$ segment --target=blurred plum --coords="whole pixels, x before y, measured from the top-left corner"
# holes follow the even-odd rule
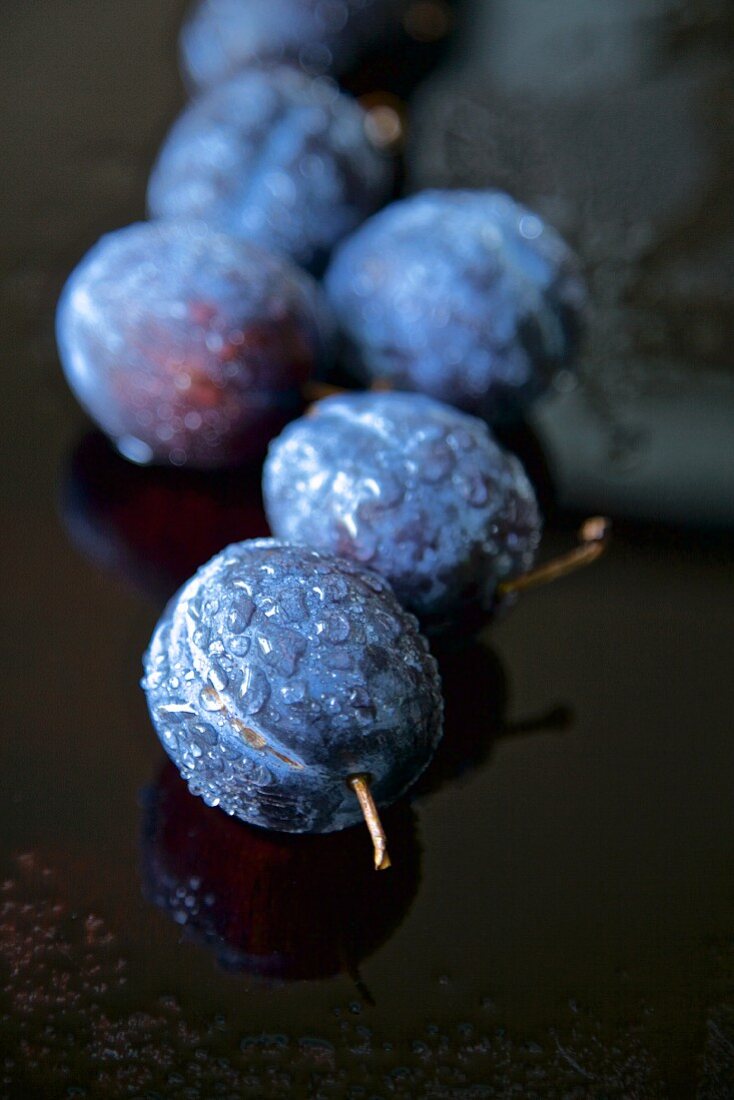
[[[260,244],[314,271],[322,268],[334,246],[390,197],[392,169],[391,159],[381,153],[368,116],[355,100],[324,79],[314,79],[289,66],[254,66],[194,100],[177,119],[163,144],[149,181],[148,206],[152,217],[166,219],[200,219],[216,229]]]
[[[215,232],[200,224],[145,222],[105,235],[88,253],[68,279],[57,309],[57,342],[68,383],[83,406],[126,458],[141,464],[158,463],[205,468],[233,465],[261,454],[268,442],[302,407],[302,388],[326,357],[331,327],[317,283],[289,262],[251,244]]]

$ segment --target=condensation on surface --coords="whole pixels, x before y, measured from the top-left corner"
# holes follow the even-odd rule
[[[15,1050],[3,1057],[0,1079],[8,1096],[43,1088],[46,1096],[182,1095],[193,1100],[238,1096],[277,1097],[299,1094],[316,1100],[381,1094],[454,1100],[519,1094],[531,1100],[582,1100],[592,1097],[645,1100],[666,1097],[663,1070],[649,1050],[642,1006],[637,1021],[612,1034],[581,1007],[571,1002],[562,1027],[532,1035],[511,1034],[499,1025],[497,1003],[487,994],[468,1013],[451,1024],[428,1021],[416,1032],[395,1039],[373,1024],[369,1007],[358,998],[337,1004],[307,1032],[244,1030],[222,1014],[210,1019],[192,1018],[178,998],[166,994],[130,1011],[127,985],[137,977],[121,952],[117,932],[99,913],[76,911],[58,876],[35,854],[24,855],[1,888],[0,958],[5,978],[3,1027],[15,1037]],[[699,1098],[723,1100],[731,1063],[731,1006],[727,1003],[712,1007],[702,1059]],[[727,973],[734,962],[730,949],[724,947],[718,959]],[[437,985],[450,988],[450,976],[438,975]]]

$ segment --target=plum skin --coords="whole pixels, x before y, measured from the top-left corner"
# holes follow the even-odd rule
[[[531,568],[540,541],[541,519],[532,487],[519,461],[496,444],[484,422],[421,394],[389,393],[349,393],[320,400],[305,417],[291,423],[270,445],[263,476],[264,504],[272,532],[278,537],[358,560],[387,578],[401,602],[423,620],[457,619],[464,609],[477,602],[486,612],[494,609],[498,584]]]
[[[171,602],[160,619],[144,659],[144,686],[154,726],[163,745],[195,794],[252,824],[284,832],[331,832],[361,821],[360,805],[346,781],[352,774],[368,774],[377,805],[393,803],[427,766],[442,733],[442,700],[437,666],[414,618],[401,607],[384,579],[355,563],[266,538],[232,545],[204,565]]]
[[[289,66],[253,66],[194,100],[183,110],[165,138],[148,183],[148,207],[151,217],[163,219],[193,218],[287,256],[310,270],[321,271],[334,245],[383,204],[389,196],[393,170],[389,159],[375,148],[365,128],[366,114],[356,101],[325,80],[314,79]]]
[[[516,420],[549,386],[558,370],[574,362],[587,292],[575,258],[560,236],[536,215],[506,195],[496,191],[426,191],[392,204],[370,219],[336,249],[325,279],[327,294],[344,335],[346,356],[352,371],[362,380],[387,379],[397,388],[420,391],[495,422]]]
[[[58,305],[56,331],[61,362],[69,384],[82,405],[125,457],[143,464],[151,462],[206,468],[233,465],[262,454],[270,438],[302,408],[301,388],[328,357],[332,327],[318,285],[294,265],[255,246],[211,231],[205,225],[140,223],[106,234],[86,255],[68,279]]]

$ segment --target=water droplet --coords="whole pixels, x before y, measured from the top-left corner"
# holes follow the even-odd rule
[[[256,714],[264,707],[270,696],[270,686],[267,678],[261,670],[253,666],[248,666],[244,673],[239,692],[244,705],[245,713],[250,714]]]
[[[322,588],[322,598],[325,603],[337,603],[342,601],[347,595],[349,590],[346,582],[343,577],[336,575],[324,580]]]
[[[224,670],[218,662],[213,662],[210,668],[208,679],[212,686],[219,692],[224,691],[228,683],[228,677]]]
[[[159,670],[151,670],[143,682],[143,687],[147,690],[154,690],[161,686],[164,681],[164,673]]]
[[[374,591],[378,593],[383,593],[386,589],[386,584],[377,574],[366,571],[364,573],[360,573],[360,578],[363,582],[366,585]]]
[[[323,630],[319,631],[324,637],[328,641],[335,644],[346,642],[350,634],[350,624],[348,618],[344,615],[338,612],[325,616],[319,625],[323,627]]]
[[[285,685],[281,689],[281,695],[285,704],[289,706],[301,704],[307,697],[307,689],[304,681],[295,681]]]
[[[191,727],[191,735],[195,737],[199,744],[208,748],[215,746],[218,741],[216,730],[211,725],[204,723],[197,723]]]
[[[243,633],[251,621],[255,609],[255,605],[251,598],[245,593],[237,593],[231,603],[226,622],[228,630],[233,634],[237,635]]]
[[[308,611],[302,591],[298,588],[288,588],[280,593],[280,606],[286,618],[290,621],[296,623],[302,622],[306,620],[308,616]]]
[[[247,654],[250,648],[251,642],[250,637],[240,634],[235,634],[228,640],[227,645],[229,650],[234,656],[243,657]]]
[[[252,768],[250,772],[250,780],[259,787],[270,785],[275,780],[270,770],[260,763],[256,763]]]
[[[263,633],[258,636],[258,644],[268,664],[273,666],[282,675],[290,677],[294,674],[303,655],[307,648],[307,642],[301,635],[294,631],[286,628],[270,628],[267,634]]]
[[[366,688],[361,686],[357,686],[350,691],[349,696],[349,703],[356,709],[374,709],[373,703],[370,695]]]
[[[204,709],[211,712],[223,710],[224,704],[216,690],[212,687],[206,687],[200,692],[199,699],[201,704]]]
[[[137,464],[144,465],[150,462],[154,458],[154,453],[151,447],[143,441],[133,436],[125,436],[116,441],[117,448],[124,457]]]

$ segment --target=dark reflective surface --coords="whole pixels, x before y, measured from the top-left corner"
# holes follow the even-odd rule
[[[59,507],[68,538],[91,562],[148,596],[158,606],[172,595],[202,564],[231,542],[270,535],[262,504],[259,466],[245,467],[213,474],[170,467],[141,468],[123,459],[99,431],[87,432],[73,448],[62,474]]]
[[[53,305],[63,276],[98,233],[141,216],[147,166],[180,98],[173,46],[182,4],[10,2],[0,16],[8,197],[2,215],[2,520],[3,698],[0,938],[0,1095],[12,1097],[133,1096],[461,1096],[730,1098],[734,1093],[734,838],[731,643],[731,367],[726,334],[730,254],[732,16],[729,6],[706,0],[649,5],[575,3],[563,6],[532,1],[465,4],[478,20],[421,88],[415,110],[428,111],[435,140],[458,132],[472,140],[451,145],[452,181],[510,185],[574,235],[590,269],[596,309],[582,386],[559,396],[515,442],[539,480],[551,521],[544,543],[547,556],[570,545],[579,507],[610,508],[619,522],[609,555],[594,569],[526,597],[478,643],[456,638],[442,653],[450,737],[411,805],[395,807],[396,878],[371,885],[368,844],[358,833],[294,846],[245,830],[194,802],[163,764],[138,685],[140,657],[165,599],[196,563],[232,538],[263,531],[256,471],[212,479],[128,468],[94,435],[63,384],[52,342]],[[209,926],[169,919],[206,880],[226,903]],[[408,94],[411,72],[383,61],[378,89],[368,67],[350,77],[355,90]],[[426,137],[421,162],[411,153],[409,176],[438,179],[448,163]],[[619,124],[617,145],[593,136],[604,108]],[[575,119],[593,130],[582,144]]]

